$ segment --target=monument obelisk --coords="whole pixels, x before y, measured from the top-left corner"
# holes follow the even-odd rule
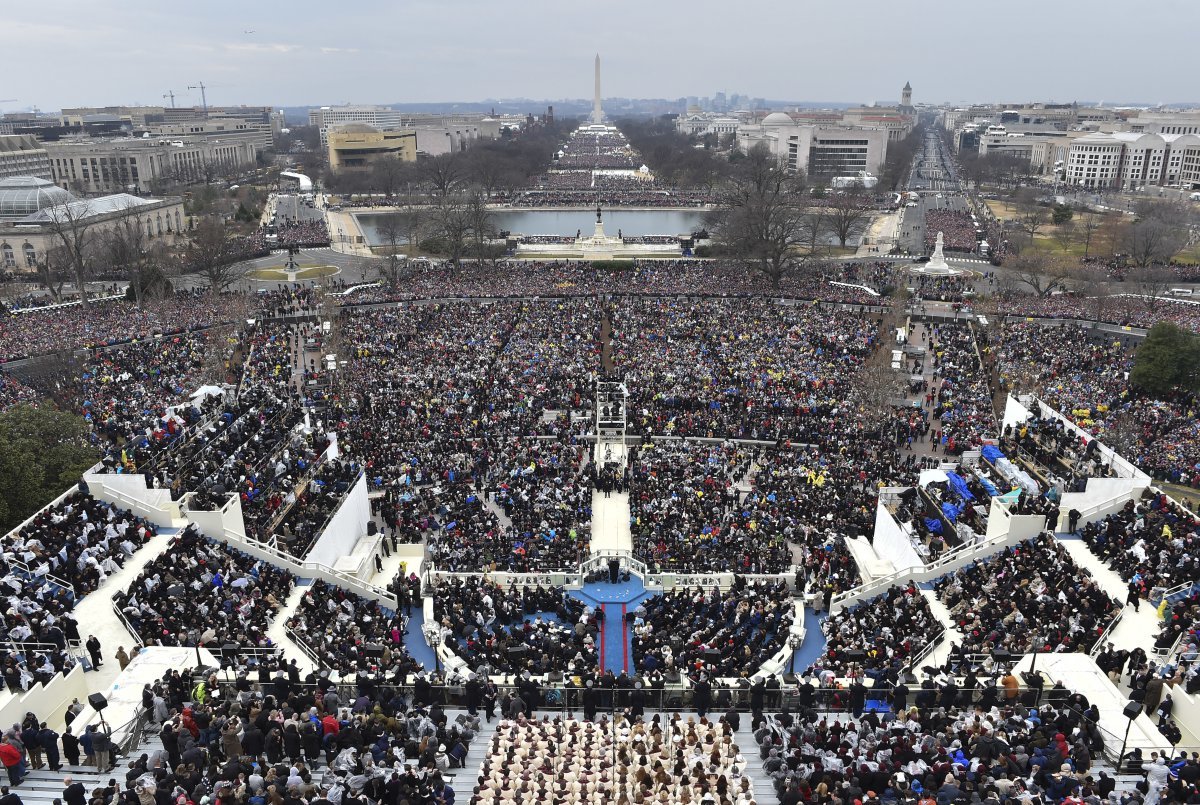
[[[591,118],[592,124],[599,125],[603,123],[604,117],[601,104],[600,58],[597,52],[595,59],[594,96],[594,103]]]

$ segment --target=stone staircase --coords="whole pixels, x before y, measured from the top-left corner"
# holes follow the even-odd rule
[[[945,632],[940,643],[933,651],[920,665],[924,666],[939,667],[947,661],[954,645],[961,643],[963,637],[948,609],[938,597],[934,590],[922,588],[918,591],[927,601],[931,611],[944,628]],[[923,678],[920,668],[915,668],[914,672],[919,678]]]
[[[70,766],[65,764],[57,771],[51,771],[48,766],[38,770],[30,770],[20,785],[12,790],[18,795],[24,805],[51,805],[62,798],[65,789],[64,778],[70,776],[85,787],[89,798],[94,790],[108,786],[110,780],[115,780],[120,789],[124,790],[127,759],[118,758],[117,767],[107,773],[101,773],[93,766]]]

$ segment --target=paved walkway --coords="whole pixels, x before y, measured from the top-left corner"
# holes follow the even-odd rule
[[[900,217],[899,212],[890,212],[877,215],[871,221],[855,254],[856,258],[884,258],[892,248],[897,245],[896,234]]]
[[[315,665],[304,652],[299,649],[295,643],[286,633],[286,624],[299,606],[301,599],[311,586],[311,580],[298,580],[292,591],[284,602],[280,610],[272,620],[266,635],[282,650],[284,660],[289,662],[295,660],[303,675],[315,670]]]
[[[103,666],[87,674],[89,691],[107,691],[120,672],[120,667],[114,656],[119,647],[124,647],[128,653],[139,640],[132,635],[114,609],[112,598],[118,593],[127,590],[148,564],[162,554],[179,529],[163,529],[130,558],[118,572],[112,574],[94,591],[83,598],[74,610],[82,639],[85,643],[90,635],[95,635],[101,644]]]
[[[945,664],[948,660],[953,647],[962,643],[963,637],[948,609],[933,589],[920,588],[920,593],[927,601],[931,611],[946,630],[942,640],[935,650],[926,659],[921,665],[938,668]],[[923,678],[920,667],[912,670],[919,678]]]
[[[1106,639],[1118,649],[1130,651],[1139,646],[1149,652],[1160,629],[1161,622],[1155,609],[1147,602],[1143,602],[1137,611],[1131,606],[1125,606],[1121,621]],[[1123,605],[1126,600],[1128,588],[1124,581],[1100,559],[1096,557],[1082,540],[1060,540],[1077,565],[1089,571],[1096,582],[1107,594]]]

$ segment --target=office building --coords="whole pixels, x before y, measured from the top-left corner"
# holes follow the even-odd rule
[[[48,180],[52,179],[52,174],[48,154],[33,135],[0,135],[0,179],[19,176],[28,176]]]
[[[330,169],[336,171],[348,169],[365,169],[382,160],[415,161],[417,157],[417,136],[414,130],[394,131],[381,131],[364,124],[348,124],[331,129],[328,136],[328,156]]]
[[[876,174],[880,172],[886,158],[889,133],[885,128],[804,125],[796,122],[786,113],[776,112],[766,116],[760,124],[740,126],[737,134],[739,148],[745,152],[760,144],[765,145],[772,154],[784,161],[790,170],[803,171],[815,178],[825,179],[840,176],[854,176],[861,172]]]
[[[85,194],[121,192],[157,192],[174,185],[206,182],[253,167],[256,163],[255,137],[251,134],[232,134],[223,137],[183,136],[168,139],[142,138],[69,138],[44,144],[50,160],[53,181],[61,187]]]
[[[1167,186],[1178,185],[1190,188],[1200,186],[1200,133],[1165,134],[1123,131],[1119,132],[1097,132],[1078,138],[1071,144],[1065,166],[1064,179],[1069,183],[1089,188],[1131,190],[1150,185]]]

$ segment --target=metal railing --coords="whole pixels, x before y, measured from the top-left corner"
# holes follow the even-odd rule
[[[118,619],[129,633],[136,647],[144,645],[139,631],[135,629],[114,598],[110,603],[113,611]]]
[[[1113,633],[1124,617],[1125,609],[1124,606],[1117,614],[1102,633],[1089,652],[1089,656],[1094,659],[1103,652],[1106,642]]]

